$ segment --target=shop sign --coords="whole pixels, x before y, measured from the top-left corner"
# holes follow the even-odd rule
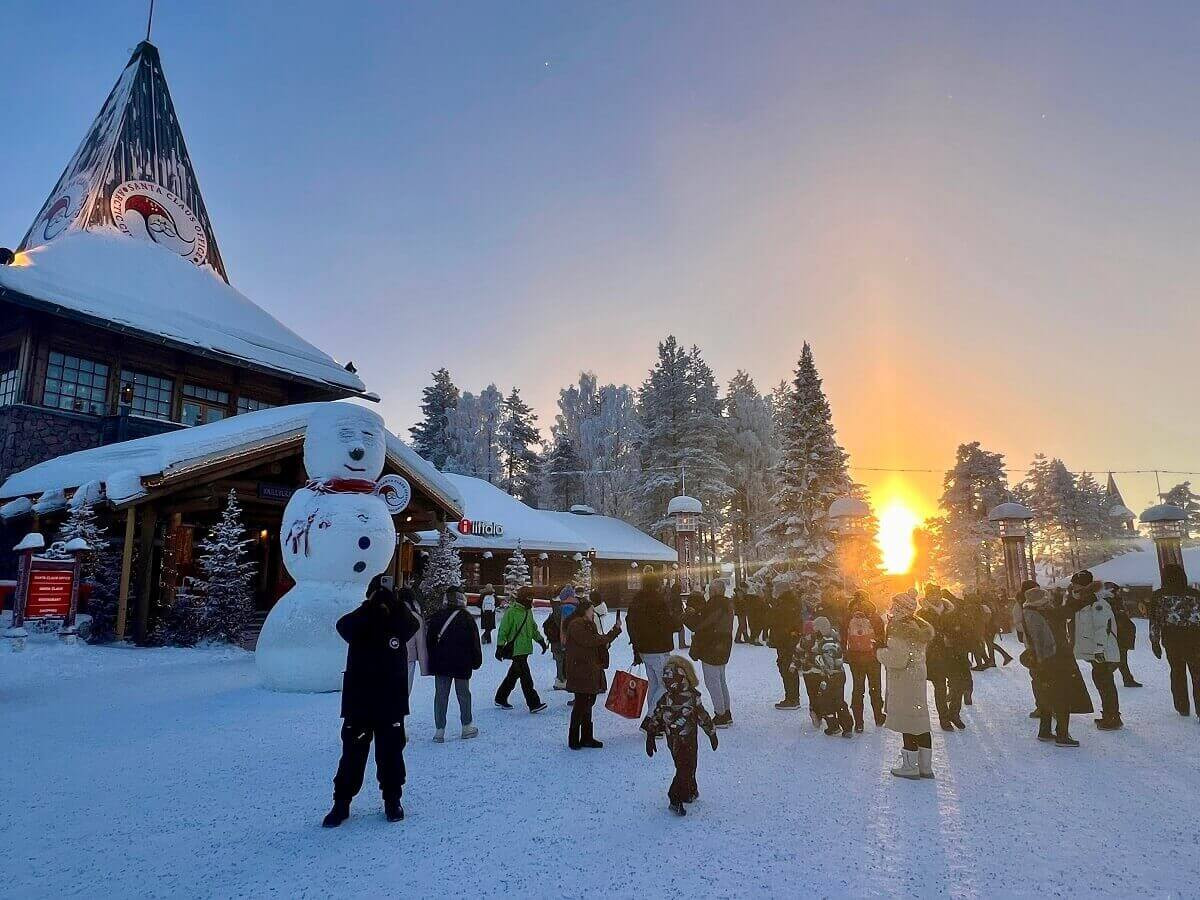
[[[75,565],[73,561],[57,562],[35,558],[30,572],[24,608],[24,619],[67,619],[71,612],[72,596],[75,590]]]
[[[475,521],[465,518],[458,523],[458,529],[460,534],[485,537],[498,537],[503,535],[503,526],[499,523],[488,521]]]
[[[286,485],[262,482],[259,482],[257,492],[260,499],[282,502],[286,502],[290,500],[296,489],[295,487]]]

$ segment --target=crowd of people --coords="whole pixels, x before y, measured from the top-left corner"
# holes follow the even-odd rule
[[[772,648],[783,694],[774,707],[784,712],[802,708],[801,683],[813,727],[848,740],[865,731],[868,697],[874,725],[901,734],[900,756],[891,774],[908,780],[934,779],[932,723],[948,734],[967,729],[962,707],[974,704],[974,674],[1014,661],[997,637],[1012,629],[1024,647],[1018,660],[1029,671],[1037,740],[1067,749],[1080,746],[1071,732],[1071,716],[1094,712],[1079,664],[1086,661],[1100,704],[1098,731],[1123,728],[1116,674],[1127,689],[1141,687],[1128,666],[1137,631],[1121,588],[1080,571],[1065,588],[1046,588],[1027,581],[1010,608],[991,598],[955,594],[935,584],[893,596],[885,615],[865,591],[844,592],[832,586],[817,597],[765,583],[754,594],[715,579],[702,591],[683,593],[647,567],[622,625],[620,609],[608,627],[609,611],[594,592],[564,586],[540,627],[534,613],[534,588],[519,589],[496,626],[497,599],[490,586],[483,592],[478,624],[460,588],[447,589],[442,607],[426,619],[411,587],[393,591],[384,578],[374,580],[362,606],[338,620],[337,629],[348,645],[342,700],[342,754],[334,781],[334,804],[322,824],[335,828],[349,816],[350,803],[361,787],[372,742],[387,821],[403,820],[405,720],[416,672],[434,679],[434,742],[444,743],[451,688],[457,699],[462,739],[476,738],[470,682],[495,629],[495,656],[509,665],[493,699],[499,709],[512,710],[511,693],[519,683],[529,714],[546,710],[528,661],[535,648],[554,654],[554,689],[571,693],[567,745],[572,751],[603,748],[594,731],[593,705],[608,688],[609,648],[627,631],[635,666],[644,667],[646,694],[642,727],[651,758],[664,737],[676,770],[668,792],[669,809],[680,817],[697,797],[698,738],[702,730],[716,751],[719,730],[733,727],[733,702],[726,673],[734,642]],[[1155,657],[1167,656],[1173,705],[1180,715],[1200,714],[1200,592],[1189,587],[1182,567],[1168,565],[1150,606],[1149,637]],[[712,713],[704,705],[700,682],[706,689]]]

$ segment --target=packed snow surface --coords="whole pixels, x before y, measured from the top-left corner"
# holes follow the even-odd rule
[[[1097,580],[1113,582],[1125,586],[1146,586],[1156,589],[1160,586],[1160,572],[1153,542],[1147,539],[1137,541],[1138,549],[1121,555],[1089,569]],[[1200,583],[1200,546],[1183,548],[1184,565],[1191,584]],[[1062,579],[1064,585],[1070,579]]]
[[[1152,658],[1142,622],[1132,669],[1147,687],[1120,691],[1126,730],[1099,734],[1086,716],[1072,718],[1081,749],[1063,750],[1034,741],[1027,672],[1017,664],[976,675],[975,705],[964,710],[967,732],[934,735],[936,782],[908,782],[888,775],[900,739],[872,727],[850,741],[813,730],[805,712],[776,712],[779,689],[772,650],[735,645],[729,676],[735,722],[714,754],[702,745],[699,769],[700,800],[679,820],[665,808],[671,765],[665,750],[648,761],[635,723],[596,708],[596,731],[604,750],[572,752],[566,748],[567,694],[550,692],[551,656],[534,656],[534,674],[550,709],[531,717],[514,692],[514,711],[500,711],[490,701],[504,667],[489,654],[473,681],[479,739],[460,742],[453,697],[447,744],[432,744],[432,678],[418,678],[408,729],[406,822],[385,823],[371,765],[349,821],[338,830],[321,830],[339,750],[338,695],[277,694],[260,688],[251,655],[237,650],[143,650],[58,646],[52,637],[36,637],[22,656],[0,647],[0,732],[6,737],[0,827],[6,841],[2,895],[25,898],[101,893],[113,897],[491,897],[1190,897],[1200,878],[1196,809],[1200,808],[1199,723],[1171,708],[1165,664]],[[614,645],[614,664],[630,662],[628,643]]]
[[[353,373],[295,333],[212,272],[147,241],[133,240],[122,235],[76,231],[19,255],[16,264],[0,268],[0,288],[10,288],[49,305],[223,355],[236,361],[246,361],[357,393],[365,391],[365,384]]]

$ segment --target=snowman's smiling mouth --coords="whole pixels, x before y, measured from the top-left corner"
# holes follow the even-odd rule
[[[353,472],[364,472],[366,467],[355,467],[348,464],[344,464],[344,467]]]

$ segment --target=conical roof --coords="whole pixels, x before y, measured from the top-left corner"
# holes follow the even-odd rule
[[[1106,490],[1106,502],[1109,507],[1116,505],[1125,506],[1124,501],[1120,491],[1111,472],[1108,474]]]
[[[163,246],[199,266],[208,266],[227,282],[229,281],[167,86],[157,48],[145,41],[138,45],[89,130],[22,241],[19,251],[41,246],[72,230],[116,231]]]

